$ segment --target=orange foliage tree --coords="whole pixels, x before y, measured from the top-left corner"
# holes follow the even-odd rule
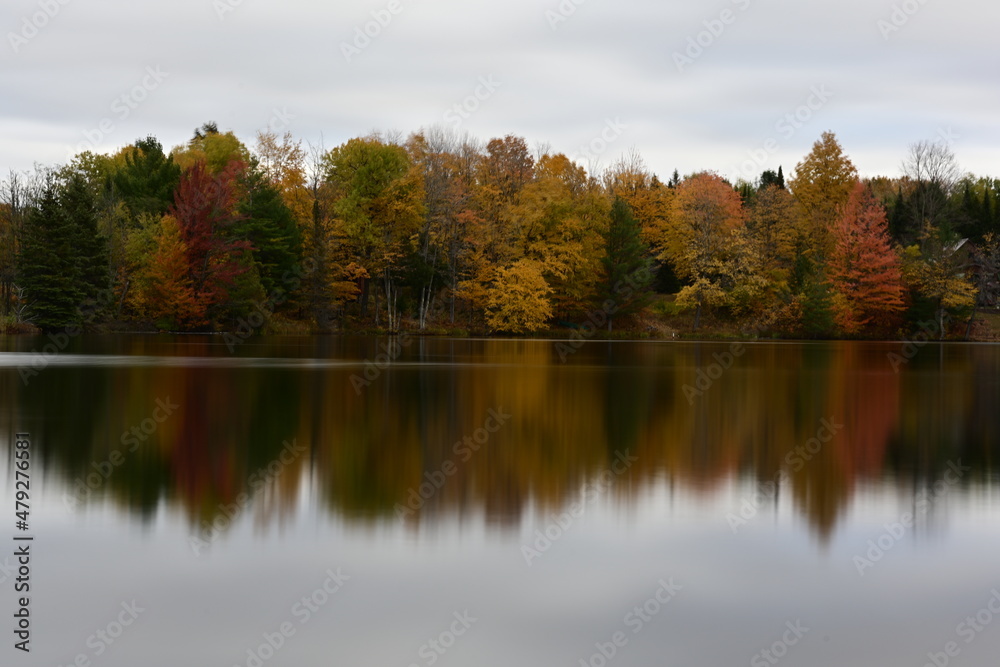
[[[833,248],[829,263],[829,275],[833,292],[834,321],[843,334],[852,335],[868,333],[879,334],[889,333],[900,321],[900,316],[905,307],[901,260],[891,246],[885,211],[861,182],[857,181],[833,229]]]
[[[140,280],[139,296],[141,309],[161,328],[175,330],[195,327],[205,324],[204,305],[197,301],[190,277],[187,256],[188,249],[181,236],[180,228],[176,219],[168,215],[161,218],[155,250]]]

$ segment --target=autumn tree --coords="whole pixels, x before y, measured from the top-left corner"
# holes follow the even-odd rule
[[[332,330],[344,315],[347,304],[355,300],[361,291],[360,285],[367,284],[371,277],[357,261],[357,253],[350,246],[343,224],[336,219],[334,207],[337,197],[336,187],[326,179],[328,151],[321,145],[310,144],[305,165],[310,209],[309,220],[302,226],[303,246],[302,287],[311,317],[317,329],[323,333]]]
[[[138,272],[137,286],[131,299],[134,307],[144,316],[155,322],[160,329],[171,330],[182,330],[194,328],[206,324],[204,304],[198,301],[193,284],[187,246],[184,242],[178,220],[166,214],[159,222],[153,253],[144,269]]]
[[[215,122],[209,122],[196,129],[192,138],[185,146],[175,148],[171,153],[172,159],[184,170],[188,170],[198,163],[203,163],[211,175],[218,175],[226,171],[233,162],[248,164],[250,160],[250,152],[232,131],[220,132]]]
[[[488,142],[485,155],[479,163],[476,193],[480,212],[484,223],[478,244],[487,263],[494,265],[503,265],[513,260],[513,245],[515,241],[513,207],[517,205],[522,191],[534,178],[534,161],[523,138],[509,135],[501,139],[496,137]]]
[[[802,211],[797,201],[784,189],[775,184],[761,188],[757,193],[754,204],[747,217],[748,231],[761,257],[763,269],[769,281],[775,284],[778,290],[789,290],[796,257],[801,250],[802,239],[801,228]]]
[[[484,154],[476,161],[473,215],[467,216],[470,250],[467,256],[465,276],[460,282],[456,296],[468,304],[470,323],[474,313],[485,310],[487,292],[496,277],[498,268],[511,266],[519,258],[521,251],[517,248],[520,226],[515,212],[525,188],[534,178],[535,162],[523,138],[509,135],[503,138],[494,138],[488,142]]]
[[[233,227],[239,218],[236,199],[237,177],[243,168],[243,164],[235,161],[213,178],[204,162],[197,162],[182,174],[170,215],[177,221],[186,249],[192,285],[197,302],[205,309],[207,320],[211,325],[225,316],[225,307],[236,278],[246,270],[242,260],[244,251],[251,249],[249,242],[234,238]]]
[[[662,238],[663,230],[669,218],[673,190],[661,182],[648,168],[640,156],[635,153],[630,153],[617,161],[604,172],[602,179],[605,188],[612,199],[618,197],[622,198],[639,224],[644,241],[651,244]]]
[[[418,319],[421,329],[426,326],[431,305],[440,288],[448,286],[450,321],[454,323],[456,298],[460,278],[464,275],[471,250],[470,227],[478,222],[473,193],[475,170],[479,158],[478,148],[468,136],[460,137],[435,128],[411,136],[407,143],[407,150],[414,165],[419,171],[424,184],[425,200],[425,212],[409,262],[410,279],[415,291],[419,290]]]
[[[543,277],[542,268],[537,261],[522,259],[510,266],[497,269],[495,278],[487,291],[486,300],[486,322],[491,330],[508,333],[526,333],[536,331],[542,327],[552,315],[551,305],[548,296],[552,290]]]
[[[587,178],[585,171],[562,154],[541,156],[536,166],[534,179],[523,188],[517,203],[511,209],[512,232],[511,258],[515,261],[526,259],[537,262],[542,268],[543,276],[551,288],[553,309],[565,317],[581,314],[588,308],[600,274],[600,258],[603,244],[602,233],[606,229],[609,203],[598,185]]]
[[[791,194],[775,182],[757,190],[747,216],[746,228],[742,244],[736,244],[743,254],[747,270],[759,277],[763,291],[754,305],[757,328],[791,331],[798,327],[800,312],[800,293],[803,281],[798,262],[808,242],[803,236],[801,207]]]
[[[654,254],[654,271],[656,290],[664,292],[677,292],[681,286],[672,263],[659,257],[663,249],[656,245],[664,238],[664,230],[669,220],[672,199],[680,175],[675,171],[676,183],[672,186],[661,182],[657,176],[651,172],[638,154],[630,152],[611,165],[602,177],[603,185],[611,198],[620,197],[627,203],[640,227],[643,241],[650,246]]]
[[[307,154],[300,141],[296,141],[289,132],[285,132],[280,138],[271,130],[257,132],[253,154],[265,178],[280,193],[285,204],[291,211],[300,228],[304,228],[310,223],[312,215],[312,200],[307,182],[306,165]]]
[[[898,323],[905,306],[901,265],[899,257],[891,247],[885,211],[860,181],[854,186],[833,230],[833,248],[829,262],[829,275],[833,292],[832,299],[835,322],[840,331],[847,335],[874,334],[889,334]]]
[[[326,177],[336,190],[335,214],[342,224],[345,235],[357,253],[358,262],[368,275],[380,277],[384,293],[388,327],[393,330],[399,327],[397,271],[424,213],[423,183],[419,173],[413,166],[404,148],[371,138],[353,139],[329,152],[325,157]],[[371,281],[365,278],[361,299],[362,314],[365,314]]]
[[[672,260],[680,277],[688,282],[677,297],[677,303],[695,308],[694,329],[699,328],[703,307],[724,304],[726,297],[725,277],[727,272],[726,261],[733,232],[744,224],[744,213],[739,195],[718,175],[706,172],[689,177],[678,185],[673,199],[670,219],[659,245],[663,248],[660,256]]]
[[[960,238],[947,227],[936,228],[926,222],[918,243],[907,247],[904,252],[904,275],[914,291],[915,301],[924,301],[930,305],[940,338],[943,339],[946,332],[945,320],[970,311],[975,305],[977,289],[971,279],[969,252],[966,239]]]
[[[845,205],[858,179],[857,170],[846,155],[832,132],[824,132],[819,140],[815,142],[810,153],[796,166],[794,175],[788,185],[805,212],[806,235],[810,240],[808,253],[819,261],[828,254],[832,247],[832,231],[840,216],[841,209]]]

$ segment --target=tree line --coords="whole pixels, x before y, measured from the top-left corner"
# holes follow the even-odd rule
[[[433,329],[526,333],[582,322],[598,310],[607,326],[639,329],[658,316],[684,316],[695,331],[710,317],[748,334],[799,337],[887,337],[930,324],[940,337],[950,331],[967,334],[978,310],[998,306],[1000,254],[1000,180],[961,173],[947,144],[923,142],[912,145],[898,177],[861,178],[834,135],[826,131],[785,181],[783,169],[765,171],[753,182],[730,182],[710,170],[663,181],[633,152],[596,175],[561,154],[529,149],[525,139],[510,135],[484,142],[435,128],[403,137],[368,134],[328,150],[270,131],[259,132],[252,148],[209,122],[168,153],[152,135],[110,154],[80,153],[65,165],[12,173],[0,185],[0,318],[7,330],[35,327],[44,331],[84,327],[102,330],[154,328],[171,331]]]

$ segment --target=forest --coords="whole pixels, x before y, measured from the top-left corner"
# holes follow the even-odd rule
[[[764,171],[754,182],[730,182],[712,170],[660,179],[634,151],[598,173],[511,134],[485,142],[437,128],[402,136],[372,133],[327,150],[272,131],[259,131],[252,146],[206,122],[186,144],[167,151],[153,135],[109,154],[79,153],[68,164],[10,173],[0,184],[0,332],[167,331],[267,333],[386,332],[528,335],[569,329],[595,335],[681,336],[720,332],[747,337],[828,338],[896,338],[920,331],[932,338],[990,337],[981,315],[996,311],[1000,287],[1000,180],[963,173],[946,143],[917,142],[901,160],[901,175],[862,178],[833,133],[825,131],[786,179],[782,168]]]

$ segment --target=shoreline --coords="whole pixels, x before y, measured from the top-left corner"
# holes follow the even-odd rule
[[[530,334],[488,333],[464,330],[448,331],[422,331],[415,329],[392,331],[385,329],[356,329],[358,330],[256,332],[249,336],[240,336],[239,342],[255,339],[356,337],[386,338],[408,336],[422,339],[504,341],[537,341],[557,343],[669,343],[787,343],[791,344],[846,342],[885,343],[971,343],[1000,344],[1000,332],[993,330],[991,337],[950,335],[941,339],[926,336],[920,328],[902,337],[882,338],[853,338],[774,336],[744,336],[721,332],[680,333],[670,336],[652,335],[648,332],[630,330],[610,333],[603,331],[588,335],[578,334],[576,330],[554,330]],[[131,330],[119,329],[111,331],[94,330],[84,331],[71,337],[107,338],[137,336],[177,336],[232,337],[238,333],[233,331],[169,331],[136,328]],[[24,331],[0,331],[0,338],[27,339],[66,335],[61,332],[45,332],[35,329]]]

